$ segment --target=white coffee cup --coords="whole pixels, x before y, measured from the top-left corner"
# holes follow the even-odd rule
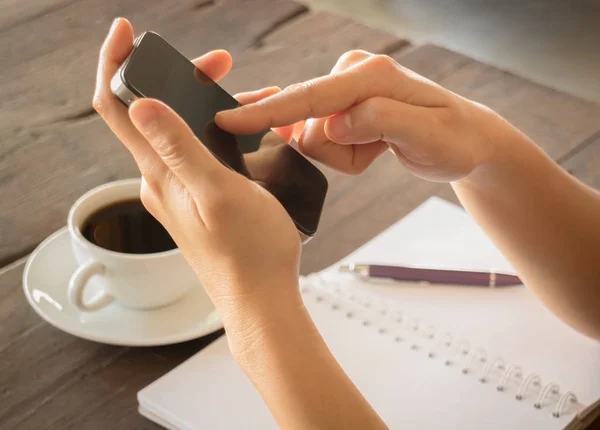
[[[81,311],[97,311],[116,301],[120,306],[136,309],[151,309],[168,305],[181,299],[191,288],[199,287],[199,282],[195,273],[178,248],[157,253],[147,254],[128,254],[105,249],[87,240],[83,235],[81,229],[87,218],[98,210],[116,202],[140,198],[141,179],[129,179],[109,183],[91,190],[78,199],[72,207],[68,216],[68,226],[74,254],[79,266],[70,279],[68,290],[69,301]]]

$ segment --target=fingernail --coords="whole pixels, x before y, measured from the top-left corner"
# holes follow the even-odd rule
[[[327,123],[328,133],[332,138],[339,139],[343,139],[350,135],[352,131],[352,124],[351,115],[346,113],[342,113],[332,117],[328,119]]]
[[[108,38],[110,38],[114,35],[113,34],[120,22],[121,18],[115,18],[112,23],[108,34]]]
[[[218,124],[219,123],[224,120],[226,121],[229,120],[233,119],[238,116],[240,109],[241,108],[233,108],[235,109],[231,109],[217,112],[215,116],[215,120]]]
[[[217,117],[221,117],[222,118],[225,116],[230,116],[228,117],[234,116],[239,114],[241,106],[237,108],[220,111],[216,114]]]
[[[145,134],[153,132],[156,128],[157,121],[158,117],[158,112],[154,107],[147,104],[140,106],[134,103],[130,109],[130,116],[132,120],[138,129]]]

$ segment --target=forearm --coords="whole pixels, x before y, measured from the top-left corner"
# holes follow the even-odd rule
[[[575,179],[556,164],[526,137],[512,128],[504,127],[503,136],[493,136],[495,149],[490,160],[477,168],[468,176],[452,185],[462,204],[507,258],[527,285],[557,316],[586,335],[600,339],[600,194]]]
[[[290,429],[330,429],[334,428],[355,429],[385,429],[385,425],[344,372],[330,352],[317,330],[299,296],[278,298],[275,306],[263,303],[240,307],[229,315],[236,315],[227,321],[226,326],[230,347],[237,362],[257,389],[281,428]]]

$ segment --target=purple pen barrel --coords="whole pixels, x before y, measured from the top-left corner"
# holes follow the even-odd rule
[[[415,268],[394,266],[370,265],[368,268],[368,276],[373,277],[386,278],[390,278],[403,281],[408,281],[427,282],[437,284],[443,284],[494,287],[521,285],[522,283],[518,277],[513,275],[488,272],[477,272],[450,270],[446,270]]]

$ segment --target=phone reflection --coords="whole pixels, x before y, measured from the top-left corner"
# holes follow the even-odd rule
[[[312,234],[318,223],[327,187],[327,182],[323,174],[272,130],[260,135],[255,135],[253,140],[246,136],[236,136],[222,130],[212,121],[206,125],[202,142],[215,156],[232,169],[257,183],[274,195],[296,222],[298,227],[307,229],[306,233]],[[243,138],[245,142],[239,143],[238,138]]]

